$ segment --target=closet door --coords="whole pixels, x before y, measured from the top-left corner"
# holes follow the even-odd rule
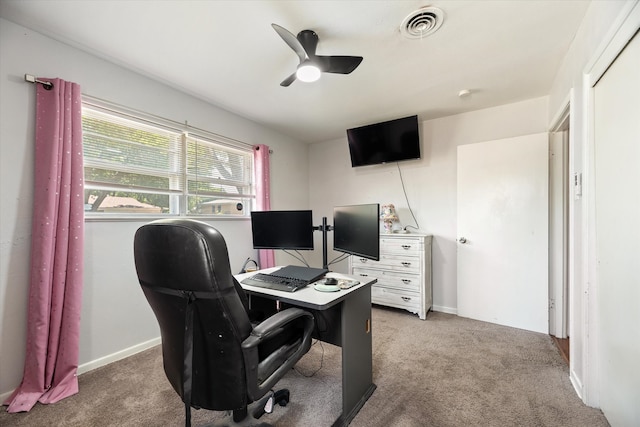
[[[640,355],[640,109],[640,35],[635,37],[626,47],[594,87],[595,209],[596,232],[597,310],[599,349],[600,406],[611,425],[640,425],[640,371],[636,368]]]

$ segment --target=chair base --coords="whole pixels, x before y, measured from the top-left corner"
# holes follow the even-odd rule
[[[268,401],[273,398],[272,406],[276,404],[285,407],[289,401],[289,390],[282,389],[275,392],[270,392],[257,401],[250,404],[247,408],[245,417],[239,420],[237,420],[245,411],[241,410],[228,413],[224,418],[201,427],[273,427],[271,424],[259,421],[259,418],[267,412],[265,409]]]

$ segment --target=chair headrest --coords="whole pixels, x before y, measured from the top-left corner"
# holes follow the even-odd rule
[[[219,231],[207,223],[189,219],[165,219],[154,221],[139,228],[136,232],[134,240],[134,254],[137,273],[141,284],[150,287],[163,287],[172,289],[198,291],[209,291],[222,290],[233,286],[233,277],[230,268],[226,243]]]

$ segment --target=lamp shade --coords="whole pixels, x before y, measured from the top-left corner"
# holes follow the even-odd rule
[[[397,221],[398,217],[393,204],[386,204],[381,206],[380,217],[380,219],[388,221]]]
[[[381,206],[380,213],[380,218],[383,222],[384,226],[385,233],[393,233],[393,223],[399,219],[395,210],[395,206],[392,204],[386,204]]]

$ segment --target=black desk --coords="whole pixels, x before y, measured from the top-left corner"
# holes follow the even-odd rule
[[[371,285],[376,282],[375,278],[358,278],[362,283],[349,289],[336,292],[318,292],[310,285],[293,293],[268,289],[241,284],[243,288],[249,295],[278,301],[282,304],[296,306],[314,311],[331,323],[328,329],[320,333],[318,339],[342,347],[342,413],[332,426],[347,426],[374,391],[376,387],[372,380],[371,290]],[[329,273],[327,277],[354,279],[353,277],[336,273]],[[255,273],[247,273],[235,276],[238,281]],[[276,269],[276,268],[260,270],[267,273]]]

